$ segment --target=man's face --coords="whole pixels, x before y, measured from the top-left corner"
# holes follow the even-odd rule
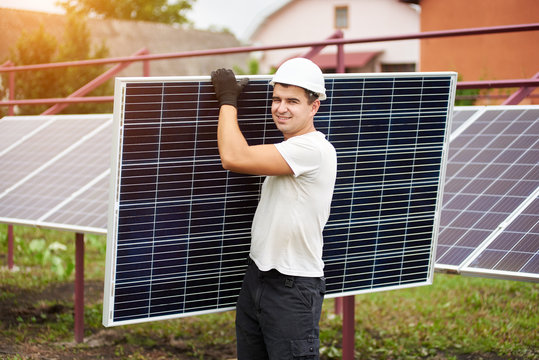
[[[308,103],[308,99],[304,89],[292,85],[284,86],[281,84],[275,84],[273,91],[272,102],[272,113],[273,119],[277,127],[283,134],[285,139],[295,136],[304,134],[315,130],[314,126],[313,119],[320,105],[320,101],[316,100],[311,104]]]

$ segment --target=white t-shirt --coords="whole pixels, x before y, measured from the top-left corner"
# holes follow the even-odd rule
[[[316,131],[291,138],[275,145],[294,173],[293,175],[267,176],[262,187],[261,198],[255,214],[252,226],[252,238],[250,256],[261,271],[275,269],[284,274],[295,276],[323,277],[322,249],[323,245],[322,231],[328,219],[335,182],[337,162],[335,149],[325,138],[321,132]]]

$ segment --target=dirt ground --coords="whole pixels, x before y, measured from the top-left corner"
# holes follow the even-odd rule
[[[56,322],[59,316],[67,317],[73,315],[73,303],[74,285],[70,283],[59,284],[55,283],[40,291],[32,291],[0,285],[0,359],[51,359],[60,360],[75,359],[79,360],[96,359],[174,359],[184,360],[201,358],[193,355],[193,349],[182,339],[164,339],[156,336],[148,346],[134,346],[132,341],[126,340],[129,335],[123,327],[111,328],[86,329],[86,334],[83,344],[77,344],[72,340],[67,342],[49,343],[42,343],[36,341],[38,333],[44,329],[47,322]],[[213,349],[204,349],[204,359],[235,359],[235,343],[224,346],[218,346]],[[85,304],[94,304],[102,301],[103,283],[95,281],[87,281],[85,285]],[[24,331],[16,330],[20,323],[31,324],[24,327]],[[25,336],[23,341],[12,341],[14,336]]]
[[[40,291],[28,290],[0,285],[0,359],[72,360],[111,359],[167,359],[186,360],[190,359],[223,360],[235,359],[235,344],[217,345],[212,348],[206,348],[198,354],[193,353],[193,339],[164,338],[157,334],[149,341],[145,338],[133,340],[133,334],[122,327],[106,328],[100,326],[94,329],[86,328],[86,335],[83,344],[77,344],[72,340],[65,342],[45,343],[37,341],[39,332],[46,328],[47,323],[58,322],[58,316],[69,317],[73,315],[73,303],[74,285],[70,283],[54,283]],[[85,281],[85,304],[96,304],[102,301],[103,282],[93,281]],[[457,360],[506,360],[496,354],[469,354],[456,356]],[[446,354],[438,354],[428,358],[434,360],[455,359],[454,355]],[[14,341],[13,336],[24,337],[23,340]],[[16,328],[24,322],[23,330]]]

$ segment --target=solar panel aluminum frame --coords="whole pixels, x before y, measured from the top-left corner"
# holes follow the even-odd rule
[[[123,132],[125,128],[126,95],[127,87],[133,84],[139,85],[161,83],[165,84],[198,82],[211,85],[209,76],[183,76],[181,77],[151,77],[117,78],[115,86],[114,113],[114,141],[111,163],[111,173],[109,197],[109,213],[104,297],[103,312],[103,325],[108,326],[123,325],[151,321],[163,320],[230,310],[234,310],[234,305],[204,309],[200,311],[179,312],[171,314],[138,317],[130,319],[115,319],[115,291],[117,276],[117,258],[118,216],[120,209],[120,190],[122,183],[121,166],[124,160],[122,151],[123,145]],[[457,74],[452,72],[437,72],[432,73],[334,74],[325,75],[326,81],[343,81],[354,78],[361,78],[364,83],[377,78],[414,79],[432,79],[443,78],[447,85],[447,104],[444,110],[445,118],[443,133],[443,140],[440,144],[439,159],[436,183],[436,197],[434,201],[432,214],[428,219],[432,228],[429,237],[428,251],[425,255],[425,277],[417,282],[403,283],[395,285],[379,285],[366,290],[353,290],[335,291],[325,294],[327,298],[386,290],[407,288],[431,284],[433,278],[436,242],[441,206],[441,196],[443,189],[450,122],[455,95]],[[249,86],[258,81],[269,82],[271,76],[263,75],[248,76],[250,80]],[[274,127],[270,112],[266,112],[264,121]],[[217,127],[218,108],[214,99],[215,105],[214,111],[215,116],[214,123]],[[343,288],[345,283],[346,273],[343,277]],[[268,95],[267,100],[268,105],[271,101]],[[315,118],[315,125],[317,120],[318,114]]]

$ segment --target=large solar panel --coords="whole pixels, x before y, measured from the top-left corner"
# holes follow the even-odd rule
[[[105,233],[107,218],[106,214],[108,182],[110,170],[110,159],[112,114],[95,115],[22,116],[6,117],[0,120],[0,132],[2,139],[0,150],[0,160],[3,166],[0,176],[0,222],[38,226],[82,232]],[[84,201],[90,201],[93,205],[84,207]],[[92,199],[86,198],[91,193]]]
[[[473,275],[539,281],[539,243],[537,233],[537,198],[539,191],[539,106],[492,106],[475,108],[476,112],[459,129],[458,136],[452,137],[450,147],[436,264],[438,269]]]
[[[115,139],[111,183],[103,323],[107,326],[170,318],[233,309],[239,291],[249,249],[251,220],[257,205],[262,177],[236,174],[222,170],[217,149],[216,132],[218,109],[208,77],[194,78],[119,78],[116,83],[114,119]],[[337,150],[338,173],[331,215],[325,230],[324,261],[329,296],[334,296],[431,284],[445,154],[456,79],[455,73],[403,73],[399,74],[346,74],[326,76],[328,99],[324,101],[315,119],[316,128],[326,134]],[[239,101],[239,124],[250,144],[279,142],[283,139],[271,120],[270,105],[272,88],[268,84],[269,77],[253,76]]]

